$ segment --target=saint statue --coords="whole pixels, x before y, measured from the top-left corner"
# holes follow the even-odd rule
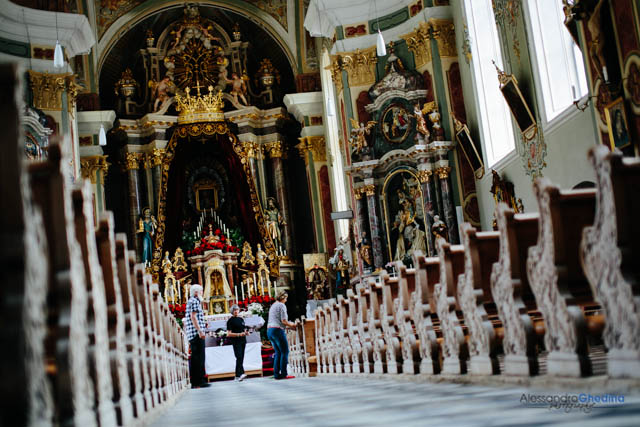
[[[174,278],[173,274],[169,272],[165,277],[164,282],[164,290],[165,302],[171,304],[177,303],[180,301],[177,301],[178,295],[175,278]]]
[[[369,269],[373,266],[372,257],[372,252],[370,243],[367,237],[366,232],[362,231],[361,239],[357,246],[363,265],[365,269]]]
[[[233,97],[236,103],[238,103],[238,98],[242,99],[242,105],[248,106],[249,104],[246,98],[247,88],[245,80],[235,72],[233,72],[230,80],[226,76],[226,72],[224,78],[227,83],[232,84],[232,87],[230,93]]]
[[[165,255],[161,265],[163,273],[167,274],[171,274],[172,272],[172,263],[170,259],[169,251],[165,251]]]
[[[146,264],[152,262],[153,245],[153,236],[155,235],[155,231],[158,225],[155,217],[151,215],[151,211],[148,207],[143,210],[143,218],[140,218],[137,233],[142,233],[143,247],[142,261]]]
[[[441,220],[440,219],[439,215],[435,215],[434,218],[434,222],[431,229],[433,234],[436,239],[439,237],[443,238],[448,241],[448,228],[446,224]]]
[[[411,252],[414,254],[419,251],[424,255],[428,254],[427,253],[426,242],[426,236],[425,232],[420,229],[417,225],[413,230],[412,244],[411,248]]]
[[[433,138],[434,141],[444,141],[444,131],[441,126],[440,122],[441,116],[436,106],[429,114],[429,120],[432,122]]]
[[[349,286],[349,273],[350,263],[348,259],[344,256],[344,251],[342,246],[338,246],[333,257],[328,261],[332,267],[336,272],[336,290],[335,295],[342,294],[343,296],[346,292],[346,290]]]
[[[268,270],[266,263],[267,258],[267,254],[263,251],[260,244],[257,244],[256,257],[256,258],[258,265],[258,269],[259,271],[263,269]]]
[[[286,225],[281,214],[278,209],[276,205],[275,200],[272,196],[267,199],[267,209],[264,210],[265,218],[265,222],[267,230],[276,248],[282,246],[281,231],[280,227]]]
[[[174,254],[173,261],[173,267],[174,265],[175,272],[182,271],[187,271],[187,265],[184,259],[184,255],[182,250],[179,246]]]
[[[430,133],[427,127],[426,120],[424,116],[424,109],[421,110],[419,103],[414,103],[414,112],[413,114],[416,120],[416,126],[418,142],[421,144],[428,144],[430,141]],[[425,104],[426,109],[427,104]]]
[[[242,248],[242,256],[240,260],[242,266],[253,265],[255,264],[255,258],[252,253],[251,244],[247,241],[245,241]]]

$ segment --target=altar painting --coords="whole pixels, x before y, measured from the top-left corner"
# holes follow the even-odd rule
[[[407,169],[393,171],[385,180],[382,196],[384,207],[389,257],[391,261],[399,261],[410,262],[412,254],[417,250],[427,254],[427,240],[425,230],[424,212],[422,194],[419,181],[414,173]]]

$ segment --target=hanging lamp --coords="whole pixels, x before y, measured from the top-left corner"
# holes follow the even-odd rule
[[[386,56],[386,47],[384,39],[381,30],[380,31],[379,19],[377,11],[377,1],[374,1],[374,7],[376,18],[376,22],[378,30],[378,34],[377,38],[376,49],[377,56]]]
[[[53,12],[55,13],[56,36],[56,43],[54,51],[54,68],[64,68],[64,57],[62,47],[59,41],[58,27],[57,16],[57,12]]]
[[[105,146],[107,145],[106,132],[103,124],[100,125],[99,136],[99,145],[101,146]]]

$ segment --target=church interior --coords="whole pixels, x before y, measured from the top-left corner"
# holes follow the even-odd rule
[[[281,389],[302,411],[336,403],[336,412],[319,424],[265,406],[262,411],[285,425],[387,425],[387,415],[346,415],[363,402],[350,395],[346,401],[313,398],[335,388],[367,393],[367,381],[401,381],[389,413],[401,414],[405,396],[434,396],[454,384],[467,384],[470,399],[485,399],[481,387],[514,386],[506,423],[527,423],[531,408],[556,408],[542,423],[587,422],[605,403],[615,425],[637,425],[640,413],[640,227],[637,217],[640,189],[640,0],[201,0],[0,0],[0,48],[2,148],[0,159],[2,270],[0,343],[9,350],[2,367],[2,403],[17,409],[0,414],[0,425],[202,425],[186,418],[189,388],[189,347],[182,324],[192,285],[201,285],[207,332],[207,380],[219,386],[228,406],[243,411],[242,398],[224,380],[235,375],[216,363],[230,347],[217,325],[229,318],[236,303],[249,323],[261,325],[279,292],[288,292],[287,313],[296,326],[287,332],[292,388]],[[253,394],[275,393],[274,385],[260,382],[272,372],[266,326],[250,338]],[[524,406],[519,395],[534,389],[547,396],[589,394],[591,401],[574,401],[575,418],[564,418],[554,398]],[[417,403],[407,425],[441,425],[446,418],[429,418],[429,406]],[[488,399],[485,419],[458,417],[459,424],[484,424],[502,407]],[[444,400],[440,410],[455,412],[456,400]],[[234,425],[232,415],[216,414],[222,425]]]

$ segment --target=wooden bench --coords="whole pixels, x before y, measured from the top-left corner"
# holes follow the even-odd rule
[[[500,244],[498,261],[492,265],[491,286],[497,310],[504,329],[502,347],[505,355],[503,372],[507,375],[526,376],[539,374],[539,365],[537,352],[538,336],[544,336],[545,330],[541,316],[537,315],[537,307],[533,293],[530,287],[526,269],[526,261],[529,247],[535,245],[538,232],[538,214],[517,214],[505,204],[501,203],[496,207],[496,218],[499,234]]]
[[[360,336],[358,332],[358,319],[359,301],[355,293],[351,289],[347,289],[347,294],[346,303],[348,304],[347,331],[349,341],[351,349],[351,373],[363,373],[362,348],[362,344]]]
[[[439,280],[439,259],[435,257],[425,257],[422,253],[413,255],[413,263],[415,267],[415,290],[412,294],[412,318],[416,330],[418,350],[420,359],[419,370],[420,374],[438,374],[440,370],[440,353],[436,328],[437,319],[435,302],[433,295],[435,285]]]
[[[584,228],[580,248],[580,259],[585,275],[588,280],[595,299],[602,306],[606,320],[603,338],[608,350],[608,374],[613,377],[631,377],[640,378],[640,261],[640,227],[636,216],[640,208],[640,158],[623,158],[621,153],[613,153],[605,146],[598,146],[591,149],[588,156],[596,174],[597,189],[595,219],[593,225]]]
[[[382,323],[381,318],[382,314],[381,305],[383,298],[383,285],[372,281],[369,283],[368,302],[368,314],[367,325],[369,337],[371,341],[373,352],[373,373],[386,373],[386,348],[384,338],[384,332],[382,329]]]
[[[72,195],[73,209],[76,234],[82,253],[88,299],[88,316],[87,320],[89,344],[87,350],[90,361],[89,369],[94,386],[94,394],[95,400],[94,409],[97,413],[99,425],[115,425],[117,421],[115,408],[113,402],[113,387],[110,361],[109,356],[109,335],[107,321],[107,309],[104,280],[99,262],[96,241],[91,189],[89,184],[86,180],[81,187],[73,190]]]
[[[465,339],[460,320],[463,316],[459,313],[461,309],[455,297],[458,276],[464,272],[464,248],[460,245],[452,245],[440,238],[436,243],[440,265],[440,281],[435,287],[435,296],[440,327],[443,336],[442,351],[443,356],[442,369],[442,374],[459,374],[467,372],[466,356],[464,351]]]
[[[545,346],[549,354],[547,360],[547,368],[550,375],[577,377],[592,374],[591,362],[588,356],[587,331],[589,327],[585,314],[597,314],[597,304],[594,300],[587,280],[580,265],[579,254],[579,246],[583,228],[593,223],[595,207],[595,189],[562,191],[545,179],[537,179],[534,183],[534,192],[538,201],[540,216],[539,231],[537,243],[528,250],[527,268],[528,276],[539,309],[543,315],[546,327]],[[590,326],[595,334],[603,322],[595,322]]]
[[[419,372],[420,360],[420,355],[418,347],[418,338],[416,332],[416,324],[414,321],[412,313],[414,305],[411,300],[416,288],[416,272],[414,268],[408,268],[401,262],[396,262],[395,268],[398,275],[398,292],[397,296],[394,300],[394,305],[395,323],[397,327],[401,342],[402,362],[402,372],[406,374],[415,374]]]
[[[394,302],[398,296],[399,292],[399,279],[396,277],[391,277],[383,272],[380,276],[382,280],[382,301],[380,309],[380,320],[385,346],[386,372],[390,374],[397,374],[402,372],[402,367],[403,363],[400,336],[398,325],[396,322]]]
[[[305,356],[306,370],[306,374],[311,377],[315,377],[318,372],[318,365],[316,349],[315,326],[315,319],[303,319],[303,345]]]
[[[492,264],[498,260],[499,238],[499,232],[478,232],[468,223],[462,223],[461,228],[461,239],[464,249],[464,274],[459,276],[456,296],[464,317],[469,336],[468,347],[470,361],[469,372],[476,375],[488,375],[500,373],[497,355],[499,339],[498,335],[502,330],[502,324],[498,318],[491,290],[490,280]]]
[[[361,284],[356,287],[356,296],[358,301],[357,324],[358,335],[361,348],[362,372],[366,374],[375,372],[374,371],[373,341],[370,333],[369,322],[369,296],[370,290]]]
[[[349,336],[348,320],[349,316],[349,305],[348,300],[341,295],[338,295],[337,302],[337,307],[339,315],[337,329],[338,336],[339,350],[341,357],[342,365],[344,373],[352,373],[352,357],[353,351]]]

